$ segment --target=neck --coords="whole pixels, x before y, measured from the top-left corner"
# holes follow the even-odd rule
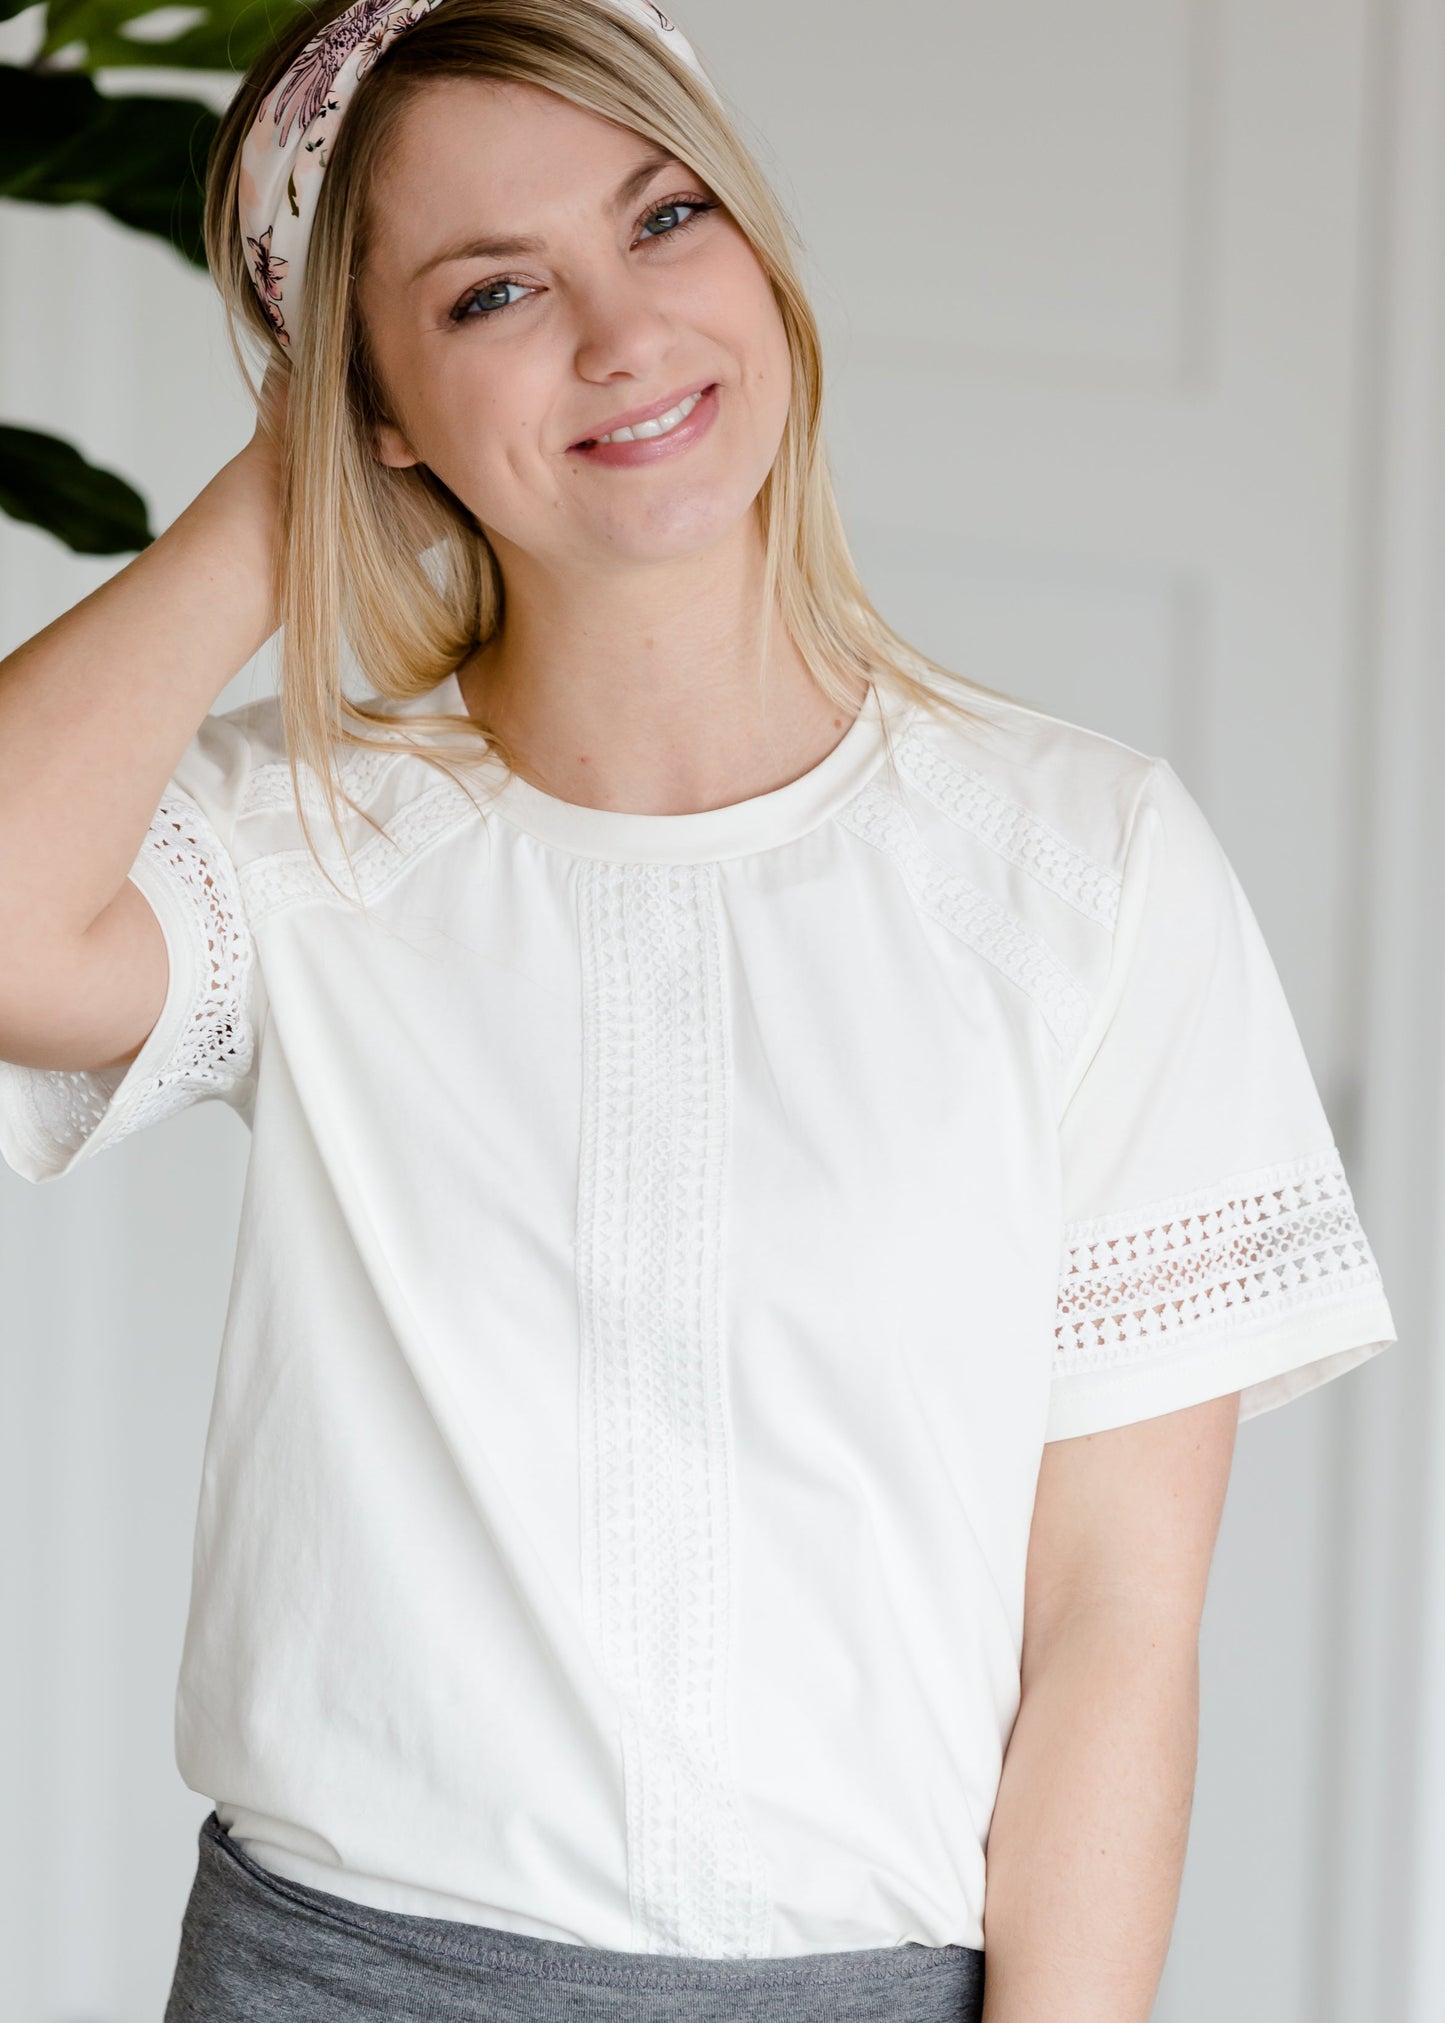
[[[499,545],[505,583],[505,627],[457,670],[467,711],[503,739],[523,779],[558,798],[591,807],[643,814],[682,814],[723,807],[785,785],[820,761],[845,733],[864,694],[842,711],[821,691],[777,616],[765,664],[762,651],[761,541],[663,563],[567,578]]]

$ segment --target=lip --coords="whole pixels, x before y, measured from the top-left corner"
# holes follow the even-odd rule
[[[586,448],[575,448],[567,453],[579,464],[618,470],[648,469],[665,462],[671,462],[689,453],[710,434],[719,417],[721,393],[718,383],[713,383],[699,397],[683,420],[664,433],[603,443],[597,442]]]
[[[711,381],[693,382],[647,406],[617,414],[596,425],[590,434],[569,444],[569,449],[578,449],[585,443],[594,442],[622,427],[632,427],[642,422],[656,419],[668,412],[691,394],[699,394],[712,385]]]

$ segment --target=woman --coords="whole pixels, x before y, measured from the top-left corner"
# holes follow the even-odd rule
[[[182,1776],[210,1798],[167,2017],[477,2017],[1142,2019],[1152,2007],[1178,1894],[1195,1768],[1197,1630],[1237,1424],[1361,1363],[1396,1338],[1378,1273],[1271,959],[1220,844],[1168,763],[964,681],[909,649],[872,608],[851,567],[825,470],[818,341],[776,206],[675,23],[641,0],[366,0],[289,26],[243,80],[209,163],[208,249],[236,325],[271,350],[257,434],[153,546],[0,666],[0,836],[55,839],[5,882],[0,1151],[41,1182],[189,1102],[219,1097],[252,1127],[251,1164],[203,1479],[176,1732]],[[281,695],[217,714],[220,689],[284,623]],[[341,635],[365,681],[342,687]]]

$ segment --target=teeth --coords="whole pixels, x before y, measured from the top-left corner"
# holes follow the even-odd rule
[[[670,431],[689,415],[703,396],[699,393],[687,397],[674,408],[662,416],[633,426],[619,429],[595,440],[602,443],[631,441],[656,436]]]

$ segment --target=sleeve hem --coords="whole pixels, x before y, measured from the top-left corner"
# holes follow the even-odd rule
[[[1126,1369],[1088,1372],[1055,1379],[1050,1395],[1044,1442],[1100,1431],[1157,1416],[1236,1391],[1240,1393],[1239,1421],[1260,1415],[1363,1363],[1398,1340],[1387,1299],[1379,1290],[1246,1333],[1234,1332],[1191,1356],[1172,1355]]]
[[[122,1130],[133,1106],[174,1052],[186,1024],[200,980],[201,953],[195,942],[195,918],[164,868],[142,854],[127,877],[145,896],[161,927],[168,958],[168,978],[164,1002],[156,1023],[137,1054],[107,1093],[104,1111],[98,1123],[79,1141],[67,1144],[48,1129],[36,1097],[38,1079],[48,1071],[0,1061],[0,1158],[23,1178],[35,1184],[64,1177],[79,1163],[98,1152]],[[77,1071],[99,1091],[107,1091],[107,1070]]]

